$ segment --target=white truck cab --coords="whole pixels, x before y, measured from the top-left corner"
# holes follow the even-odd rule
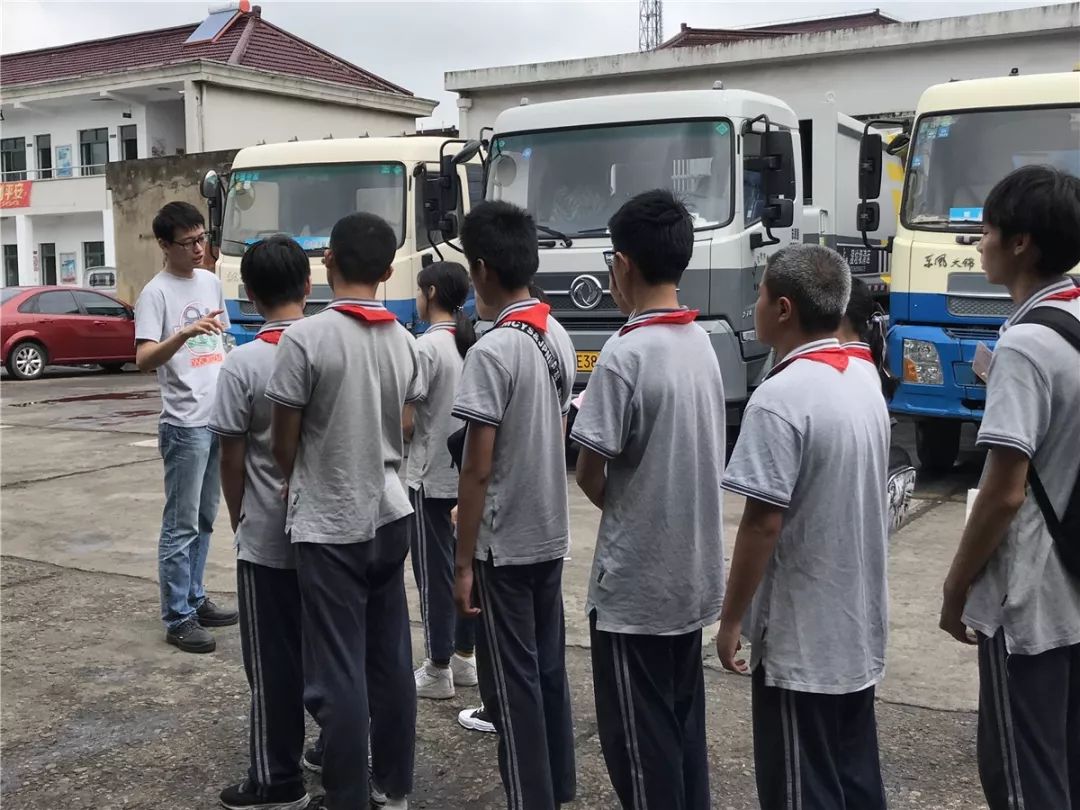
[[[415,278],[420,269],[441,255],[450,260],[460,255],[443,243],[455,235],[458,222],[482,191],[482,165],[475,157],[480,145],[434,137],[396,137],[339,139],[259,145],[240,150],[224,178],[211,170],[204,178],[202,192],[209,202],[211,240],[220,249],[217,270],[223,285],[231,332],[238,345],[254,338],[262,321],[240,282],[240,260],[250,244],[278,232],[293,237],[311,257],[312,293],[305,309],[308,315],[320,311],[332,298],[322,260],[334,224],[346,214],[362,211],[378,214],[392,226],[399,239],[392,278],[382,286],[379,296],[404,325],[422,332],[415,308]]]
[[[553,313],[569,331],[577,351],[578,388],[583,387],[606,339],[626,321],[609,294],[604,252],[612,248],[606,222],[624,202],[646,189],[667,188],[683,200],[695,221],[695,248],[679,289],[682,304],[700,311],[699,322],[709,335],[724,377],[729,424],[737,425],[748,396],[769,368],[769,349],[756,338],[752,313],[767,258],[784,245],[809,239],[817,243],[862,245],[855,222],[857,195],[856,158],[863,126],[823,101],[812,152],[804,159],[798,117],[782,100],[748,90],[710,90],[618,95],[518,106],[498,115],[489,144],[485,198],[512,202],[530,211],[539,229],[540,265],[536,281],[551,299]],[[830,167],[816,172],[821,188],[819,203],[804,212],[804,166],[828,156]],[[850,182],[833,177],[837,167],[849,166]],[[877,280],[883,274],[879,263],[867,262]],[[836,155],[841,148],[851,151],[850,157]]]

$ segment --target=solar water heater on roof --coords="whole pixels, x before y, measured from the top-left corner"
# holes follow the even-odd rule
[[[184,45],[213,41],[230,26],[229,25],[242,14],[236,7],[211,13],[185,41]]]

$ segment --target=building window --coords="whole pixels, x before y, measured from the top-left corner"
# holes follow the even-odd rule
[[[18,259],[18,247],[14,244],[3,245],[3,256],[4,280],[5,286],[18,286],[19,282]]]
[[[84,242],[83,249],[84,269],[105,266],[105,259],[104,242]]]
[[[121,142],[120,156],[122,160],[133,160],[138,158],[138,153],[137,130],[136,125],[126,125],[120,127],[119,135]]]
[[[52,169],[53,165],[52,155],[51,136],[47,134],[36,136],[37,170],[37,179],[51,179],[53,175]]]
[[[108,162],[108,128],[97,128],[80,131],[79,136],[80,141],[81,171],[82,176],[104,174],[105,166]]]
[[[20,181],[26,179],[26,141],[24,137],[0,139],[0,152],[2,156],[0,160],[4,181]]]
[[[42,277],[42,283],[46,285],[57,285],[57,260],[55,243],[41,243],[39,247],[39,254]]]

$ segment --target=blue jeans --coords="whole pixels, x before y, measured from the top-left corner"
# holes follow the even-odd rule
[[[216,436],[204,427],[181,427],[161,422],[159,426],[159,449],[164,462],[165,502],[159,546],[159,576],[162,619],[168,629],[174,629],[193,616],[206,597],[203,580],[210,539],[220,500],[219,444]]]

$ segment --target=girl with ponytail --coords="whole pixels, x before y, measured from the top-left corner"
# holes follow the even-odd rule
[[[887,317],[882,308],[873,298],[867,286],[859,279],[853,278],[849,303],[836,336],[850,356],[852,363],[866,363],[875,371],[886,401],[891,400],[899,383],[889,370],[886,355]],[[896,530],[903,524],[909,512],[917,475],[909,454],[898,444],[890,442],[887,486],[888,510],[891,530]]]
[[[474,656],[475,620],[459,618],[453,600],[454,565],[456,541],[451,516],[457,498],[458,476],[452,465],[446,439],[462,425],[450,415],[467,350],[477,341],[473,326],[463,309],[469,290],[469,276],[462,265],[446,261],[431,263],[418,274],[417,308],[420,320],[431,325],[417,340],[418,365],[423,398],[406,407],[403,421],[406,437],[411,439],[406,479],[414,512],[411,536],[411,559],[421,602],[421,614],[425,629],[426,659],[415,675],[418,698],[445,699],[455,696],[455,686],[476,686],[477,680]]]
[[[851,293],[848,306],[837,335],[840,342],[853,358],[865,360],[873,365],[880,380],[883,394],[887,401],[891,400],[899,382],[888,369],[886,349],[887,316],[881,306],[875,301],[866,284],[857,278],[852,278]]]

